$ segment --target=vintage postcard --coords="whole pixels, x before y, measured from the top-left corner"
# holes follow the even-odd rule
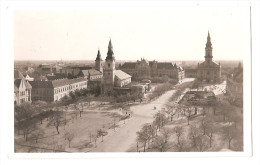
[[[13,92],[9,95],[13,109],[9,109],[8,116],[11,120],[9,133],[10,139],[9,158],[63,158],[65,153],[67,158],[106,157],[128,156],[133,157],[145,156],[150,157],[173,157],[228,156],[241,157],[252,156],[251,61],[251,10],[250,3],[204,3],[150,2],[96,2],[55,4],[50,7],[45,3],[12,4],[4,9],[9,15],[10,30],[12,47],[9,52],[13,64],[10,73],[13,77],[9,87]]]

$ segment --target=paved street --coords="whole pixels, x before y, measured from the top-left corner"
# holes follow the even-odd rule
[[[136,145],[136,136],[137,138],[136,132],[138,132],[144,124],[153,122],[153,115],[162,108],[162,107],[172,95],[176,90],[170,90],[154,101],[151,102],[151,103],[139,105],[131,107],[131,111],[133,112],[133,117],[129,119],[125,125],[124,125],[115,132],[113,132],[108,135],[104,137],[104,142],[99,143],[97,147],[93,149],[89,152],[123,152],[127,151],[130,147]],[[192,81],[195,79],[186,79],[181,83],[185,82]],[[156,110],[154,110],[155,105],[156,106]]]
[[[175,91],[176,90],[172,90],[167,92],[166,93],[156,100],[148,104],[134,106],[130,108],[133,112],[133,117],[127,121],[127,123],[116,131],[115,133],[112,133],[107,136],[104,137],[104,142],[101,142],[97,147],[97,148],[92,149],[91,152],[123,152],[128,150],[132,144],[134,145],[136,141],[136,132],[140,130],[142,126],[146,123],[149,123],[153,121],[153,114],[154,114],[159,110],[160,110],[163,105],[168,99]],[[154,106],[157,106],[156,110],[154,110]]]

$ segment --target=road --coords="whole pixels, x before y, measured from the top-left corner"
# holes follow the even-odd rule
[[[153,115],[160,110],[163,106],[174,93],[177,90],[170,90],[161,96],[157,99],[147,104],[143,104],[134,106],[131,107],[131,111],[133,112],[133,117],[132,117],[126,121],[126,124],[124,124],[114,132],[113,131],[108,134],[108,135],[104,137],[104,141],[99,143],[96,148],[93,148],[87,152],[124,152],[128,151],[131,147],[136,145],[137,132],[141,129],[143,125],[147,123],[151,123],[153,120]],[[191,82],[189,81],[194,81],[194,78],[186,78],[180,83]],[[154,110],[154,107],[156,107],[156,110]]]
[[[133,117],[128,120],[127,123],[113,133],[111,133],[108,135],[104,137],[104,142],[99,143],[97,147],[92,149],[90,152],[126,152],[131,146],[136,144],[136,136],[137,138],[136,132],[138,132],[144,124],[153,122],[153,115],[162,108],[162,107],[172,95],[175,91],[176,90],[172,90],[167,92],[157,99],[148,104],[139,105],[131,107],[131,109],[133,113]],[[154,110],[155,105],[156,106],[156,110]]]

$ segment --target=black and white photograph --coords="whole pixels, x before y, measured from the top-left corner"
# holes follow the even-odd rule
[[[69,3],[60,1],[51,6],[46,3],[27,3],[19,5],[12,3],[1,6],[1,14],[6,16],[3,22],[7,22],[9,26],[3,26],[2,31],[9,31],[1,37],[5,65],[7,88],[8,93],[2,101],[8,103],[8,108],[1,107],[3,111],[8,111],[2,122],[7,124],[6,133],[0,132],[8,137],[8,159],[19,157],[35,158],[39,155],[51,154],[51,159],[60,154],[70,157],[71,154],[90,155],[124,153],[126,157],[134,153],[136,158],[149,154],[169,157],[180,156],[218,156],[249,157],[253,155],[253,131],[252,90],[252,76],[252,13],[259,9],[248,1],[242,2],[229,1],[215,4],[203,2],[178,3],[173,1],[123,2],[109,1],[105,2]],[[8,38],[3,45],[4,37]]]

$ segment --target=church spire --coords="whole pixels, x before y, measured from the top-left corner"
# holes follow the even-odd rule
[[[100,50],[98,48],[98,51],[97,56],[95,61],[102,61],[101,54],[100,55]]]
[[[212,61],[213,56],[212,55],[212,46],[211,39],[209,31],[208,32],[207,41],[205,49],[205,54],[204,58],[205,56],[205,62],[206,60],[208,64],[211,60]]]
[[[207,48],[211,48],[212,44],[211,43],[211,39],[209,31],[208,32],[207,41],[206,46]]]
[[[114,60],[115,61],[114,53],[113,52],[113,48],[111,40],[111,37],[110,39],[108,47],[108,51],[107,54],[106,61],[109,60]]]
[[[113,51],[112,41],[111,43],[111,39],[110,37],[109,46],[108,44],[108,49],[112,49]]]

